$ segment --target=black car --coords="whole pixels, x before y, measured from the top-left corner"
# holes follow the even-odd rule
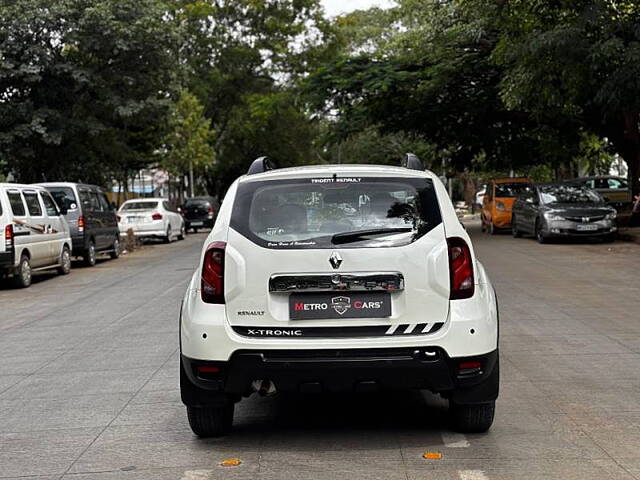
[[[616,223],[616,210],[606,204],[605,200],[596,192],[583,186],[564,184],[538,184],[520,194],[513,206],[512,215],[512,231],[514,237],[519,237],[524,233],[533,234],[539,242],[543,243],[552,238],[569,237],[598,237],[608,240],[612,240],[617,230]]]
[[[187,200],[181,208],[181,212],[184,218],[186,230],[192,229],[195,233],[200,229],[211,229],[214,225],[218,210],[218,202],[214,197],[208,196],[203,196],[199,197],[193,197]]]
[[[72,240],[72,256],[81,257],[87,266],[94,266],[96,262],[96,256],[98,252],[107,253],[113,258],[118,258],[120,251],[120,235],[114,206],[110,204],[105,194],[98,186],[67,182],[59,182],[57,183],[41,183],[40,185],[47,189],[54,198],[58,205],[66,210],[65,217],[69,224]]]

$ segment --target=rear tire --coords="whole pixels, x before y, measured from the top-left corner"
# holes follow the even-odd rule
[[[169,225],[166,232],[166,236],[164,239],[164,243],[168,243],[167,244],[171,243],[171,228]]]
[[[110,253],[110,257],[111,259],[115,259],[119,258],[120,254],[120,245],[119,238],[115,237],[112,247],[112,251]]]
[[[493,221],[491,221],[489,225],[489,232],[491,235],[495,235],[497,234],[497,230],[493,223]]]
[[[13,280],[14,285],[18,288],[27,288],[31,285],[32,281],[32,270],[29,257],[26,255],[22,255],[18,266],[14,275]]]
[[[181,228],[180,233],[177,238],[179,239],[177,240],[184,240],[186,235],[186,229],[184,225]]]
[[[84,265],[88,267],[92,267],[96,265],[96,254],[95,243],[91,240],[88,247],[85,252],[83,256],[83,261]]]
[[[198,436],[203,438],[224,436],[231,431],[233,422],[234,403],[228,405],[217,407],[187,407],[188,421],[193,432]]]
[[[198,228],[194,228],[192,229],[194,234],[197,234],[198,232]]]
[[[450,414],[454,429],[461,433],[482,433],[488,431],[492,424],[494,419],[495,409],[495,401],[482,404],[463,405],[450,402]]]
[[[61,275],[66,275],[70,273],[71,269],[71,254],[69,248],[65,245],[61,254],[60,259],[60,265],[56,271]]]

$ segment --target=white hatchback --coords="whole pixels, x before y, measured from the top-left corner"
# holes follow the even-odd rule
[[[145,238],[160,238],[168,243],[175,239],[184,240],[185,232],[185,223],[181,215],[172,207],[167,199],[157,198],[141,198],[129,200],[122,204],[117,213],[118,224],[121,235],[126,235],[130,229],[136,237]]]
[[[402,167],[363,165],[329,165],[271,170],[265,157],[254,161],[247,175],[236,180],[227,192],[214,227],[203,248],[199,267],[193,276],[182,304],[180,324],[181,390],[192,430],[200,436],[220,436],[231,428],[235,401],[254,392],[372,392],[385,389],[428,389],[449,399],[454,428],[467,432],[485,432],[492,424],[499,383],[498,352],[498,313],[495,292],[483,267],[476,258],[468,235],[458,219],[446,189],[438,177],[425,169],[416,157],[408,154]]]

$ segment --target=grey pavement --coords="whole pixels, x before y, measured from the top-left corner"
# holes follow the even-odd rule
[[[497,479],[640,479],[640,245],[625,243],[603,244],[593,243],[538,245],[535,240],[483,235],[475,224],[470,227],[478,255],[488,270],[500,298],[502,388],[493,429],[486,435],[459,435],[447,429],[446,402],[428,393],[408,392],[361,396],[274,397],[245,399],[237,408],[233,435],[223,439],[200,440],[191,433],[179,395],[178,372],[177,318],[181,296],[198,258],[204,235],[190,235],[184,242],[151,246],[115,261],[103,261],[95,268],[76,268],[67,278],[41,273],[28,291],[0,286],[0,478],[103,480],[318,479],[492,480]],[[236,467],[221,467],[221,460],[240,457],[242,463]],[[425,451],[443,455],[438,459],[423,459]]]

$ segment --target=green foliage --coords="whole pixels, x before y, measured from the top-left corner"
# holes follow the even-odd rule
[[[168,173],[175,176],[186,175],[192,166],[196,171],[203,171],[214,164],[214,152],[211,143],[215,135],[210,126],[210,120],[204,117],[204,108],[195,96],[184,90],[172,110],[169,119],[168,133],[165,138],[164,147],[165,147],[160,164]]]
[[[3,3],[0,9],[0,133],[0,157],[21,182],[60,179],[105,183],[110,175],[121,176],[148,163],[161,135],[170,95],[173,89],[175,65],[168,49],[175,40],[173,31],[163,19],[164,9],[160,0],[105,0],[98,2],[86,0],[21,0]]]

